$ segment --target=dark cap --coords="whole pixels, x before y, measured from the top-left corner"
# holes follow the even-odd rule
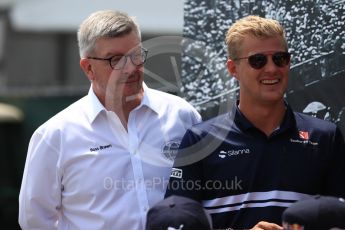
[[[170,226],[170,229],[193,230],[210,230],[211,226],[209,217],[200,203],[189,198],[178,196],[173,195],[154,205],[148,212],[147,217],[146,230],[167,230]]]
[[[298,226],[303,227],[304,230],[328,230],[332,228],[338,228],[345,229],[345,201],[343,198],[339,198],[327,196],[315,196],[314,198],[299,201],[295,203],[288,208],[283,212],[282,219],[284,226],[295,226],[295,228],[290,227],[285,229],[298,229],[297,225]]]

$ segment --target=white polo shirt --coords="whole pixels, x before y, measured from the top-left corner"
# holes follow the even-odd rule
[[[179,97],[148,88],[144,85],[144,95],[141,104],[130,113],[128,123],[128,132],[122,125],[118,117],[114,112],[106,111],[91,89],[87,95],[53,117],[36,130],[31,139],[29,146],[19,199],[19,223],[23,229],[73,229],[94,230],[114,229],[133,230],[144,229],[148,209],[163,198],[169,178],[174,156],[184,133],[191,125],[201,121],[201,117],[193,107]]]

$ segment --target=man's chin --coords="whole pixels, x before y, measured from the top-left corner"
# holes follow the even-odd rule
[[[134,101],[140,99],[141,99],[141,94],[139,93],[131,95],[128,96],[125,96],[125,101],[127,102]]]
[[[126,101],[130,101],[135,100],[139,98],[139,100],[142,96],[143,90],[143,88],[138,86],[136,87],[124,88],[123,93],[123,97],[126,98]]]

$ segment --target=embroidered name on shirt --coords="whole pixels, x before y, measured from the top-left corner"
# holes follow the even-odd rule
[[[106,145],[101,145],[97,147],[90,148],[91,153],[92,152],[102,150],[109,148],[110,148],[113,146],[110,144]]]
[[[302,140],[292,139],[291,137],[290,142],[293,143],[308,144],[309,144],[313,146],[317,146],[318,144],[317,142],[313,142],[309,140]]]

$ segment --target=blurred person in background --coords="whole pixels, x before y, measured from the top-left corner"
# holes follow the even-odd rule
[[[211,215],[214,229],[232,229],[282,230],[281,221],[282,212],[294,202],[317,194],[345,197],[345,146],[343,136],[335,124],[294,111],[284,99],[284,94],[287,88],[290,65],[290,55],[283,27],[276,20],[263,18],[256,16],[247,16],[234,23],[227,32],[226,40],[228,51],[227,69],[231,75],[239,81],[240,91],[239,99],[227,113],[193,126],[186,133],[182,140],[172,171],[166,195],[179,195],[198,200]]]
[[[194,200],[190,199],[186,197],[178,196],[173,195],[159,202],[152,207],[150,209],[147,214],[146,230],[211,230],[211,221],[210,217],[206,212],[200,203]]]
[[[200,115],[191,105],[179,97],[148,88],[143,81],[144,64],[147,58],[147,50],[142,46],[139,28],[135,21],[125,13],[113,11],[99,11],[90,15],[80,26],[78,33],[78,40],[80,52],[80,66],[92,84],[87,95],[50,119],[37,129],[30,140],[19,200],[19,224],[24,229],[119,229],[136,230],[145,228],[146,213],[154,204],[163,199],[172,163],[172,159],[187,128],[201,120]]]
[[[318,196],[320,195],[308,199],[302,200],[295,203],[289,207],[283,212],[282,217],[282,221],[284,230],[326,230],[345,229],[345,202],[344,198],[339,197],[325,196]]]

